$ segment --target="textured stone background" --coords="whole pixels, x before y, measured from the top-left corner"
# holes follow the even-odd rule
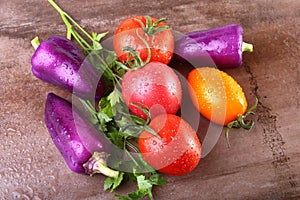
[[[89,31],[101,32],[109,31],[111,35],[120,21],[134,15],[150,15],[157,18],[168,17],[168,23],[173,29],[182,33],[225,25],[231,23],[240,23],[244,28],[244,39],[254,44],[254,52],[245,54],[243,66],[239,69],[227,70],[243,87],[250,104],[254,104],[254,95],[260,99],[255,119],[256,125],[250,132],[235,129],[231,133],[231,149],[227,148],[225,138],[221,137],[211,153],[202,160],[200,164],[191,174],[180,177],[166,177],[169,181],[166,186],[154,189],[154,194],[157,199],[300,199],[300,123],[300,79],[299,52],[300,2],[296,0],[256,0],[252,1],[234,0],[213,0],[165,1],[118,0],[104,1],[73,0],[65,1],[61,0],[56,2]],[[52,35],[65,35],[65,28],[57,12],[44,0],[8,1],[0,0],[0,132],[0,199],[113,199],[113,194],[102,191],[103,176],[90,177],[74,174],[67,167],[52,142],[43,121],[44,104],[47,93],[51,91],[65,98],[71,98],[67,92],[52,85],[41,82],[31,74],[30,60],[34,51],[29,42],[37,35],[43,40]],[[117,191],[124,194],[135,189],[133,185],[125,184]]]

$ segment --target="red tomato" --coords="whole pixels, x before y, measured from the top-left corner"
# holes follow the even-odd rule
[[[158,61],[163,63],[168,64],[172,57],[174,49],[174,37],[170,28],[164,30],[157,33],[151,33],[156,28],[166,26],[165,22],[160,22],[153,30],[148,31],[146,27],[147,21],[145,16],[136,16],[124,20],[117,28],[114,34],[114,49],[117,55],[122,62],[126,61],[128,57],[128,52],[123,50],[124,47],[128,46],[132,48],[136,51],[143,61],[147,61],[148,53],[145,43],[141,40],[137,34],[137,31],[142,38],[148,43],[151,51],[151,57],[150,61]],[[158,20],[150,17],[151,24],[155,23]],[[142,27],[142,23],[144,27]],[[131,59],[133,58],[131,55]]]
[[[136,103],[141,106],[147,108],[150,112],[151,118],[159,114],[165,113],[169,113],[174,114],[179,110],[182,96],[182,90],[180,82],[178,77],[174,71],[168,66],[162,63],[158,62],[151,62],[143,67],[136,70],[127,71],[123,77],[122,82],[122,95],[126,104],[133,113],[142,118],[146,119],[147,115],[139,108],[131,104]]]
[[[151,120],[149,126],[162,138],[159,138],[147,131],[143,131],[140,136],[138,142],[139,148],[145,161],[155,169],[163,173],[176,176],[183,175],[188,173],[192,171],[198,164],[200,160],[201,154],[201,145],[196,133],[188,123],[181,118],[175,115],[171,114],[167,114],[165,115],[160,115]]]

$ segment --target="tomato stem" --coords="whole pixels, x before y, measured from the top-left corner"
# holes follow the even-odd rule
[[[254,121],[252,120],[247,123],[246,124],[245,120],[248,115],[254,115],[256,114],[252,111],[257,107],[259,100],[258,102],[258,98],[256,98],[256,102],[255,103],[252,107],[248,109],[246,113],[242,115],[240,113],[237,118],[237,119],[229,123],[228,123],[225,134],[226,139],[229,147],[230,147],[229,138],[229,132],[231,128],[242,128],[246,130],[250,130],[253,126],[254,125]]]
[[[136,160],[127,149],[126,146],[127,142],[125,140],[124,144],[124,148],[123,149],[125,152],[130,158],[137,167],[139,166],[138,162]]]
[[[130,67],[125,66],[119,62],[118,65],[126,70],[136,70],[144,66],[150,62],[151,56],[151,52],[150,47],[147,41],[138,33],[138,29],[136,29],[136,33],[139,39],[145,44],[147,51],[147,57],[146,61],[143,61],[140,56],[132,47],[128,46],[125,47],[124,46],[123,51],[127,51],[129,52],[128,54],[127,63]],[[133,60],[132,62],[131,56],[133,56]]]
[[[149,110],[145,105],[139,102],[133,102],[129,104],[141,110],[146,114],[147,118],[146,122],[144,123],[147,124],[149,123],[151,118]]]
[[[148,64],[151,58],[151,52],[150,47],[147,41],[138,33],[138,29],[136,29],[136,33],[139,38],[140,40],[141,38],[141,41],[145,44],[147,51],[148,55],[146,61],[142,63],[143,65],[143,66],[147,64],[147,62]]]
[[[144,63],[141,58],[136,51],[132,48],[128,46],[127,46],[122,49],[125,51],[129,51],[127,63],[127,64],[132,67],[127,69],[129,70],[135,70],[144,65]],[[133,63],[130,58],[130,53],[133,57]]]
[[[132,104],[131,102],[131,105],[136,107],[141,110],[147,115],[147,119],[145,120],[141,118],[135,116],[131,116],[133,117],[140,120],[143,120],[143,124],[142,129],[143,130],[147,131],[155,136],[160,139],[161,139],[161,136],[155,131],[150,127],[148,125],[151,119],[151,118],[150,114],[149,109],[146,108],[145,105],[142,104],[137,102],[133,102]]]

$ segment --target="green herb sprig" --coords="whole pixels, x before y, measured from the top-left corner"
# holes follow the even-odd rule
[[[110,177],[105,179],[103,189],[113,192],[126,180],[136,182],[137,186],[137,190],[125,196],[117,193],[114,195],[121,200],[134,200],[148,196],[150,199],[154,199],[152,192],[153,186],[160,186],[165,184],[166,180],[156,171],[144,161],[136,144],[138,136],[142,131],[147,130],[153,134],[157,134],[148,125],[150,117],[148,111],[141,105],[133,105],[140,108],[148,115],[148,119],[145,120],[130,114],[120,92],[120,82],[122,75],[127,71],[119,63],[118,59],[114,51],[110,51],[102,46],[100,41],[109,33],[107,32],[98,34],[93,32],[91,35],[74,20],[69,14],[64,11],[52,0],[47,1],[57,10],[66,26],[67,30],[67,38],[71,40],[73,37],[82,48],[89,61],[95,68],[101,72],[108,82],[111,82],[113,90],[106,96],[101,98],[96,108],[91,101],[80,99],[81,102],[92,115],[91,122],[100,130],[105,133],[107,137],[120,151],[114,155],[110,155],[108,162],[111,167],[118,170],[126,165],[126,171],[119,171],[118,176],[114,178]],[[125,156],[130,159],[121,159]],[[88,42],[85,38],[89,40]]]

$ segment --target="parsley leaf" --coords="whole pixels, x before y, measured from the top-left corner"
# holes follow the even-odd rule
[[[128,194],[128,195],[130,198],[135,200],[141,198],[146,197],[144,196],[149,195],[150,199],[153,199],[152,190],[152,186],[153,186],[149,180],[143,175],[138,175],[137,178],[138,190],[132,193]]]
[[[108,32],[106,32],[98,34],[94,32],[92,33],[93,43],[93,50],[99,50],[103,49],[102,44],[101,46],[100,40],[108,34]]]
[[[146,176],[142,174],[133,174],[135,177],[135,181],[137,182],[138,188],[137,190],[129,194],[127,195],[129,196],[124,196],[119,194],[115,194],[115,196],[121,200],[136,200],[144,197],[148,195],[151,200],[155,199],[153,197],[152,191],[154,185],[158,185],[160,186],[165,184],[166,182],[166,180],[161,177],[161,175],[155,172],[154,173],[154,174],[150,176]]]
[[[111,190],[112,193],[121,183],[123,179],[124,173],[122,172],[120,172],[118,177],[116,179],[114,178],[109,177],[105,179],[104,184],[104,190],[112,189]]]
[[[112,107],[116,105],[118,102],[119,104],[122,98],[122,95],[120,91],[115,87],[115,89],[111,92],[107,98],[109,100]]]

